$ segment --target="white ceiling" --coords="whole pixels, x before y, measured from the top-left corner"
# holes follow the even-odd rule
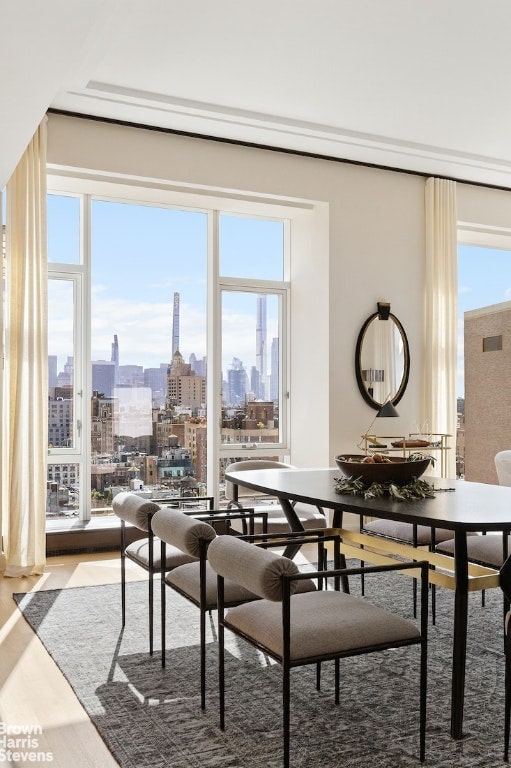
[[[0,0],[0,22],[3,30],[0,51],[0,187],[7,179],[48,107],[167,128],[511,187],[511,6],[508,0],[254,0],[44,0]]]

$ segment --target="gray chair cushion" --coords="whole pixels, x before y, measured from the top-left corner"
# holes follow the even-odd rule
[[[469,535],[467,538],[467,545],[468,559],[475,562],[498,568],[502,566],[504,561],[503,552],[503,538],[501,533],[496,534],[477,535]],[[452,555],[454,552],[454,538],[447,541],[443,542],[436,548],[438,552]],[[511,545],[511,539],[508,535],[508,552]]]
[[[400,541],[413,543],[413,527],[411,523],[400,522],[396,521],[378,519],[370,522],[365,525],[363,530],[372,533]],[[417,528],[417,545],[424,546],[431,544],[431,527],[418,525]],[[437,528],[435,530],[435,542],[437,543],[452,538],[453,534],[452,530]]]
[[[170,586],[175,588],[198,604],[200,604],[200,563],[196,562],[181,566],[169,572],[166,576],[166,583]],[[257,595],[229,580],[224,580],[225,604],[234,604],[242,601],[259,599]],[[203,609],[216,610],[217,606],[217,575],[208,562],[206,565],[206,603]]]
[[[213,527],[207,523],[186,515],[182,511],[165,508],[161,508],[154,516],[152,520],[152,530],[161,540],[176,547],[191,556],[197,558],[200,554],[200,540],[212,541],[217,535]]]
[[[418,638],[421,634],[415,624],[380,608],[363,599],[335,591],[318,591],[313,593],[295,594],[291,599],[291,642],[290,653],[292,661],[304,660],[312,657],[346,652],[358,649]],[[227,623],[262,644],[278,656],[282,657],[282,604],[267,600],[262,600],[228,609],[225,618]]]
[[[148,539],[142,539],[134,542],[127,547],[125,551],[127,556],[149,570],[149,543]],[[166,545],[166,561],[165,568],[169,570],[184,564],[196,561],[196,558],[183,552],[179,549],[171,545]],[[154,537],[153,544],[153,570],[159,570],[161,565],[161,544],[160,539]]]
[[[196,562],[191,564],[180,566],[166,575],[166,583],[170,586],[175,588],[199,604],[200,600],[200,564]],[[224,579],[224,601],[227,606],[248,600],[259,599],[259,595],[238,584],[230,579]],[[206,601],[205,610],[217,610],[217,575],[208,561],[206,565]],[[299,587],[296,591],[313,591],[316,587],[312,580],[307,579],[297,582]]]
[[[154,513],[160,509],[160,506],[153,501],[141,497],[129,492],[121,492],[114,497],[112,503],[112,507],[115,514],[121,519],[135,526],[141,530],[145,531],[149,531],[148,515]]]

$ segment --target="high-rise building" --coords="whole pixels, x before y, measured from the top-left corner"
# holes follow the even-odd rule
[[[72,397],[68,399],[61,398],[49,400],[48,405],[48,444],[53,447],[72,447],[73,435],[73,402]]]
[[[228,405],[237,406],[244,405],[247,391],[247,374],[245,369],[241,360],[235,357],[233,358],[232,367],[227,371],[228,389]]]
[[[118,372],[119,366],[119,352],[118,337],[115,333],[114,337],[114,341],[111,348],[111,360],[114,364],[115,368],[115,384],[117,384],[119,380]]]
[[[278,402],[279,396],[279,341],[278,337],[272,338],[271,351],[271,362],[270,385],[270,400],[274,402]]]
[[[205,377],[197,376],[188,374],[182,375],[176,375],[170,374],[167,378],[167,407],[179,407],[190,408],[193,412],[197,413],[199,409],[203,408],[206,402],[206,381]]]
[[[58,373],[57,378],[57,386],[73,386],[74,380],[74,360],[73,356],[68,356],[67,361],[64,366],[64,370]]]
[[[144,386],[144,370],[142,365],[120,365],[118,368],[118,379],[117,384],[124,386],[130,386],[135,387],[140,386]]]
[[[206,357],[203,357],[202,360],[198,360],[195,354],[192,353],[189,358],[189,362],[192,370],[196,375],[203,376],[207,376],[207,366]]]
[[[56,355],[48,355],[48,388],[57,387],[57,371],[58,359]]]
[[[168,408],[181,407],[189,408],[196,413],[200,408],[204,407],[206,400],[206,378],[201,376],[196,376],[191,367],[191,364],[185,362],[180,352],[176,351],[173,356],[167,375],[167,395],[166,404]]]
[[[115,364],[110,361],[92,361],[92,391],[96,390],[107,398],[111,398],[113,395],[113,391],[115,384]]]
[[[259,373],[259,391],[254,392],[259,399],[266,399],[267,371],[267,320],[266,295],[259,295],[257,299],[256,338],[256,367]]]
[[[167,373],[166,372],[166,365],[162,365],[158,368],[144,368],[144,386],[150,388],[152,392],[152,397],[153,407],[159,407],[163,406],[165,402],[166,386]]]
[[[173,299],[173,313],[172,336],[172,358],[175,354],[179,349],[179,324],[180,302],[180,294],[175,291]]]
[[[261,387],[261,376],[259,371],[256,366],[252,366],[250,373],[250,388],[255,398],[260,399]]]
[[[509,448],[511,431],[511,391],[507,385],[511,363],[511,301],[464,312],[464,360],[465,368],[464,439],[465,445],[464,468],[466,480],[496,484],[498,481],[494,461],[495,453]]]
[[[114,426],[113,422],[114,414],[114,399],[101,397],[97,391],[93,391],[91,402],[91,448],[92,454],[103,455],[111,455],[114,451]]]

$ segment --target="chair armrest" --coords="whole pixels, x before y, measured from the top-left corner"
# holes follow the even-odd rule
[[[198,512],[194,511],[183,511],[184,514],[191,515],[196,519],[211,522],[217,522],[219,521],[227,523],[227,530],[230,530],[229,522],[234,519],[251,520],[250,527],[253,535],[253,521],[261,519],[264,534],[268,531],[268,511],[259,511],[253,508],[240,508],[238,512],[233,512],[228,509],[221,509]]]

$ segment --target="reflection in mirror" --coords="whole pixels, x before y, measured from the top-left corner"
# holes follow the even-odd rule
[[[403,395],[408,380],[409,368],[409,353],[407,339],[403,328],[395,316],[390,313],[390,306],[386,305],[389,309],[387,313],[377,312],[368,318],[361,329],[357,343],[356,360],[356,372],[359,388],[364,398],[373,408],[378,409],[388,400],[396,404]]]

